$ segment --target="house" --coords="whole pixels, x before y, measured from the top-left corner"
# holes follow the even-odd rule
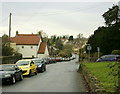
[[[38,57],[48,57],[49,55],[47,44],[46,42],[41,42],[37,53]]]
[[[11,38],[10,41],[11,39],[11,47],[13,48],[18,52],[22,54],[23,58],[27,58],[40,57],[48,57],[49,55],[47,45],[47,43],[42,41],[42,36],[38,34],[18,34],[18,32],[16,32],[16,36]]]

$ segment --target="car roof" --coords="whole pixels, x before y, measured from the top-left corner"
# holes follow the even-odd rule
[[[31,61],[33,59],[20,59],[22,60],[17,60],[20,61]]]
[[[116,54],[112,54],[108,55],[103,55],[106,56],[120,56],[120,55]]]
[[[117,55],[114,54],[111,54],[109,55],[104,55],[101,57],[119,57],[120,55],[115,54]]]

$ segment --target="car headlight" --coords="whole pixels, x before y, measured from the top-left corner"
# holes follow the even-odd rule
[[[43,65],[41,64],[37,67],[41,67]]]
[[[4,77],[10,77],[12,75],[8,74],[5,74]]]
[[[26,66],[26,67],[23,68],[25,69],[30,68],[28,67],[30,66]]]

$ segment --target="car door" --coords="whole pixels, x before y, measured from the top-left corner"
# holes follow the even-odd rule
[[[21,74],[22,74],[21,69],[16,66],[14,67],[15,71],[15,76],[18,80]]]
[[[35,72],[36,71],[36,67],[37,67],[34,61],[32,61],[33,65],[33,71]]]
[[[35,69],[34,70],[35,65],[33,61],[31,61],[30,64],[30,68],[32,73],[33,73]]]

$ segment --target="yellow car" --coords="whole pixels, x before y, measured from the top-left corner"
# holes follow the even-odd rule
[[[30,59],[22,59],[24,60],[20,60],[16,62],[16,64],[21,70],[22,68],[23,75],[28,75],[31,76],[34,72],[37,76],[37,70],[36,69],[37,67],[35,63],[33,63],[35,62]]]

